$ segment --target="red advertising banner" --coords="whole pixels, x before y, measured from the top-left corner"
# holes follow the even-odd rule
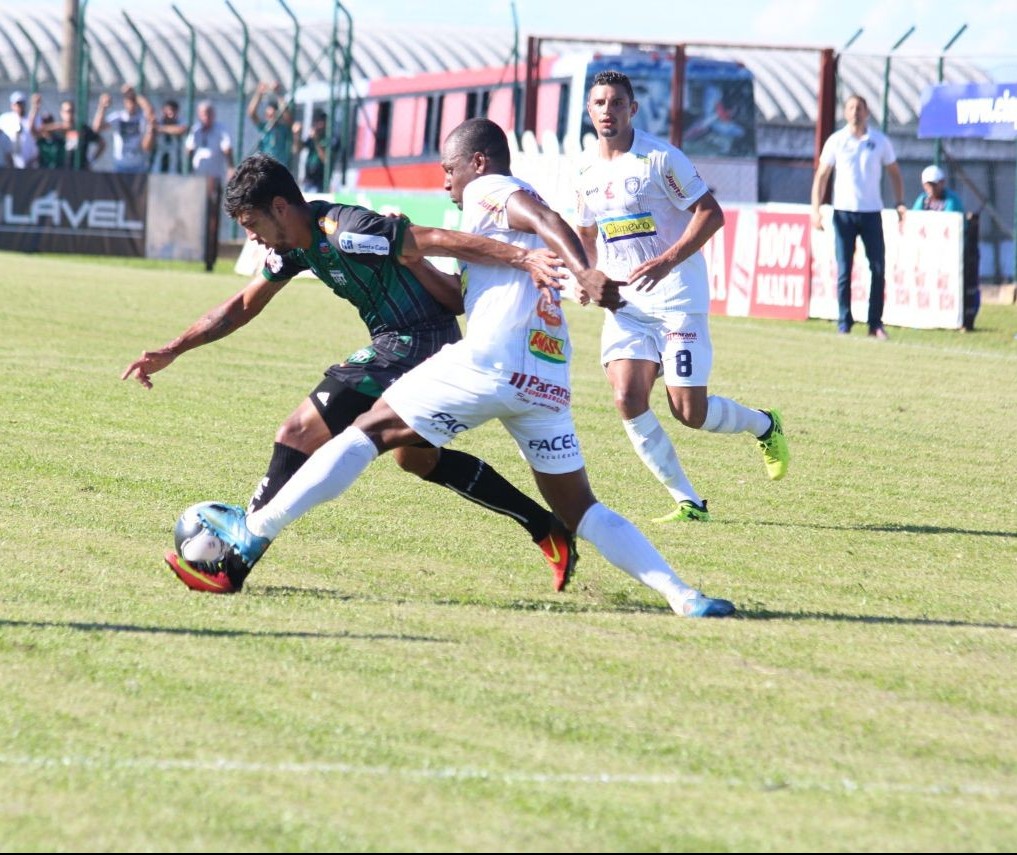
[[[725,225],[704,247],[709,270],[711,293],[711,313],[738,316],[766,317],[803,320],[808,318],[811,262],[810,229],[808,209],[773,206],[725,209]]]

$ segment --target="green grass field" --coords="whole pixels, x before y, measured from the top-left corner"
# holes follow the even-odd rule
[[[669,498],[631,452],[597,361],[600,311],[568,305],[575,347],[574,412],[594,487],[600,499],[637,522],[689,582],[739,605],[738,618],[720,621],[679,620],[659,597],[584,548],[573,587],[556,595],[539,554],[519,527],[406,475],[384,457],[339,501],[314,510],[282,535],[237,597],[189,593],[161,563],[177,515],[191,503],[211,498],[244,503],[264,471],[276,426],[317,382],[322,370],[367,341],[355,313],[316,282],[297,280],[248,329],[181,358],[147,391],[119,374],[144,349],[161,345],[244,282],[230,272],[0,253],[0,851],[1013,851],[1017,841],[1017,306],[984,306],[974,333],[892,329],[890,343],[835,336],[830,323],[714,318],[714,392],[783,411],[794,460],[787,480],[770,483],[752,438],[700,434],[670,423],[688,473],[710,502],[714,522],[659,529],[646,521],[668,509]],[[494,423],[457,441],[535,495],[529,474],[502,427]]]

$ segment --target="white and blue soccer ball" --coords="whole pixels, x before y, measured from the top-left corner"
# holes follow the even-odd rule
[[[174,541],[177,554],[192,566],[213,571],[220,569],[221,563],[229,554],[231,548],[218,537],[203,527],[198,516],[198,511],[203,508],[213,506],[223,507],[221,502],[201,502],[187,508],[179,517],[174,527]]]

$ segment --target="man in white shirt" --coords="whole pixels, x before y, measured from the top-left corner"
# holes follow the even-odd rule
[[[851,306],[851,280],[856,241],[861,238],[869,262],[871,277],[867,320],[869,336],[882,340],[888,339],[882,320],[885,291],[885,245],[882,227],[881,175],[884,168],[890,177],[898,220],[903,221],[906,209],[903,194],[903,181],[892,143],[882,132],[868,125],[869,113],[867,103],[861,96],[851,95],[844,104],[846,126],[832,134],[823,145],[811,192],[813,226],[818,230],[824,229],[820,209],[832,172],[834,176],[833,195],[833,223],[838,273],[838,333],[849,334],[854,323]]]
[[[22,91],[13,91],[10,97],[10,111],[0,114],[0,131],[8,140],[10,145],[4,147],[9,149],[10,164],[16,168],[35,168],[38,164],[38,150],[32,130],[33,120],[27,113],[27,98]],[[33,113],[37,118],[38,108],[38,96],[35,95],[36,108]]]
[[[215,120],[215,111],[211,102],[206,100],[199,103],[197,109],[198,120],[192,127],[185,142],[186,155],[191,158],[192,174],[216,177],[222,185],[226,183],[233,171],[233,154],[231,138],[224,126]]]

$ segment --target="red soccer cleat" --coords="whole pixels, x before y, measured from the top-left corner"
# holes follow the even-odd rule
[[[196,567],[192,565],[171,550],[167,550],[164,557],[167,564],[179,579],[190,589],[205,592],[225,594],[238,592],[242,586],[242,582],[236,586],[224,568],[214,572]]]
[[[553,572],[553,585],[556,592],[561,592],[568,586],[574,573],[578,557],[574,535],[556,524],[548,536],[541,540],[538,544],[546,560]]]

